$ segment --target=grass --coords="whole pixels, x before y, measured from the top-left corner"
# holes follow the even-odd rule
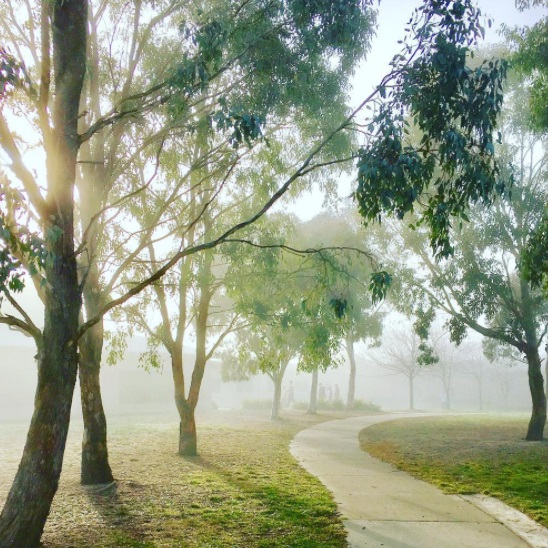
[[[399,468],[438,486],[448,493],[469,494],[479,493],[496,497],[528,515],[543,525],[548,526],[548,444],[546,440],[542,442],[527,442],[523,440],[527,425],[527,418],[512,416],[463,416],[459,417],[432,417],[394,420],[367,428],[360,433],[360,441],[363,449],[376,457],[393,464]]]
[[[176,454],[178,423],[149,420],[133,423],[110,421],[109,440],[110,459],[117,482],[116,487],[95,493],[79,485],[79,453],[81,429],[73,430],[68,442],[62,478],[42,540],[45,548],[114,547],[152,548],[157,547],[346,547],[344,528],[331,495],[319,481],[304,471],[289,454],[288,444],[298,431],[315,423],[344,416],[340,414],[310,416],[296,412],[287,412],[284,420],[274,421],[245,412],[238,417],[244,423],[230,424],[227,413],[219,420],[199,428],[199,458],[182,458]],[[14,473],[17,459],[13,458],[12,466],[0,470],[0,507]]]

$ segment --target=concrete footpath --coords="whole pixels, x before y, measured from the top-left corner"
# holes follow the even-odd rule
[[[318,478],[333,494],[348,533],[350,547],[425,548],[523,548],[529,546],[548,548],[548,531],[517,512],[526,521],[525,528],[532,534],[516,536],[505,524],[509,522],[501,513],[484,511],[461,496],[444,494],[438,489],[368,455],[359,446],[358,434],[363,428],[383,421],[421,415],[392,415],[369,416],[326,422],[300,432],[293,440],[290,450],[303,467]],[[511,514],[509,521],[516,520]]]

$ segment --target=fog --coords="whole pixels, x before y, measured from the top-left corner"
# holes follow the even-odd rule
[[[115,366],[103,365],[101,373],[102,395],[107,417],[120,416],[167,415],[178,421],[173,396],[173,384],[168,356],[163,354],[164,368],[148,371],[139,366],[140,352],[145,350],[144,340],[132,340],[122,362]],[[0,333],[2,357],[0,364],[0,422],[18,422],[31,420],[36,379],[35,350],[32,340],[6,330]],[[221,375],[221,360],[215,358],[207,364],[197,412],[198,423],[213,410],[222,411],[250,407],[263,410],[267,416],[273,392],[273,382],[265,375],[258,375],[246,382],[223,382]],[[510,367],[499,364],[490,364],[485,360],[478,366],[482,376],[482,411],[497,412],[530,411],[530,401],[526,368],[522,363]],[[409,409],[409,387],[407,378],[375,364],[363,349],[357,353],[356,399],[379,406],[385,411]],[[478,379],[464,361],[460,360],[451,373],[450,411],[476,412],[480,410]],[[415,410],[440,411],[448,408],[442,382],[434,366],[423,370],[414,381]],[[340,367],[320,373],[319,382],[324,386],[326,403],[320,403],[318,412],[322,413],[327,408],[341,408],[346,400],[349,375],[349,364],[344,360]],[[293,384],[294,400],[292,407],[306,411],[310,393],[311,374],[297,371],[296,363],[292,362],[283,378],[282,416],[289,384]],[[77,387],[73,403],[73,421],[81,421],[80,395]],[[189,379],[193,365],[193,355],[188,351],[185,355],[185,376]],[[335,404],[334,397],[337,385],[341,401]]]

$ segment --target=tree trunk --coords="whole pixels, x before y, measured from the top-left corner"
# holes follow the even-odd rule
[[[317,414],[317,401],[318,383],[319,373],[316,367],[312,372],[312,377],[310,397],[309,405],[307,413],[310,414]]]
[[[281,399],[282,387],[282,383],[283,375],[279,374],[275,374],[273,378],[274,386],[274,392],[272,404],[271,415],[271,420],[278,420],[279,418],[280,403]]]
[[[451,408],[451,385],[450,381],[446,383],[444,381],[444,387],[446,402],[445,401],[446,405],[445,408],[448,410],[452,409]]]
[[[81,483],[85,485],[104,484],[114,481],[108,457],[107,438],[107,426],[102,401],[100,385],[100,368],[103,340],[103,330],[102,321],[88,331],[80,341],[80,354],[79,375],[81,394],[81,402],[84,426],[81,461]]]
[[[187,400],[184,396],[184,380],[178,382],[179,388],[176,392],[177,406],[181,420],[179,440],[179,454],[183,456],[194,456],[198,455],[197,446],[197,434],[195,418],[195,410],[197,406],[206,365],[209,357],[206,350],[207,336],[207,324],[210,303],[213,295],[208,285],[212,262],[212,254],[208,253],[205,257],[201,272],[201,279],[206,281],[200,284],[200,297],[196,319],[196,334],[195,359],[189,391]],[[182,361],[183,347],[181,339],[178,349],[181,357],[178,367],[182,378],[183,372]]]
[[[174,391],[175,401],[180,421],[178,449],[179,456],[197,456],[197,438],[194,409],[190,404],[185,394],[185,386],[183,366],[183,348],[182,341],[177,341],[172,345],[171,352],[172,370],[174,385]]]
[[[524,280],[520,280],[520,285],[522,300],[522,319],[525,337],[525,344],[522,350],[526,357],[528,365],[528,376],[532,402],[532,413],[527,432],[526,440],[531,441],[541,441],[543,437],[547,414],[544,381],[542,374],[541,363],[538,346],[536,327],[532,311],[533,306],[528,284]]]
[[[52,110],[53,115],[52,148],[47,151],[47,198],[41,211],[48,259],[45,266],[45,302],[43,344],[38,351],[38,379],[33,413],[21,461],[0,518],[0,548],[14,547],[21,548],[38,546],[59,480],[70,419],[70,413],[78,366],[77,337],[81,304],[74,247],[73,193],[78,142],[77,129],[78,109],[86,64],[86,42],[87,2],[83,0],[54,0],[52,7],[52,37],[55,99]]]
[[[545,378],[545,397],[548,402],[548,342],[547,342],[544,348],[546,353],[545,360],[545,372],[544,370]]]
[[[347,336],[346,341],[346,348],[349,359],[350,367],[350,371],[348,389],[346,408],[350,410],[354,408],[355,391],[356,373],[356,366],[354,346],[354,341],[351,336]]]
[[[28,433],[23,455],[17,473],[0,517],[0,544],[1,548],[14,547],[22,548],[38,546],[53,498],[57,490],[69,424],[72,397],[76,379],[77,365],[77,356],[75,346],[67,335],[70,330],[63,328],[70,315],[74,321],[73,325],[78,326],[77,318],[73,314],[74,310],[65,309],[59,300],[58,306],[48,306],[46,313],[47,326],[44,330],[44,338],[49,341],[46,348],[39,351],[39,369],[34,412]]]
[[[183,411],[180,415],[179,446],[178,454],[182,456],[197,456],[197,435],[195,417],[195,410],[186,401],[183,407]]]
[[[413,375],[408,377],[409,383],[409,408],[410,410],[414,410],[414,379]]]
[[[537,348],[531,348],[526,353],[528,365],[528,372],[529,384],[532,400],[532,413],[525,439],[529,441],[539,441],[543,439],[547,415],[546,408],[546,398],[544,390],[544,380],[542,374],[540,357]]]
[[[481,377],[478,380],[478,386],[479,406],[479,410],[482,411],[483,411],[483,388],[482,390],[483,385],[483,381]]]

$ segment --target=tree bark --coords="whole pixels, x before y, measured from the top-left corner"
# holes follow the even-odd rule
[[[525,344],[523,350],[526,357],[528,365],[528,377],[530,390],[532,401],[532,413],[525,439],[529,441],[539,441],[543,439],[545,425],[547,415],[545,390],[538,345],[536,327],[532,311],[533,307],[528,284],[521,278],[520,285],[522,300],[522,319],[525,337]]]
[[[100,367],[103,342],[103,325],[100,321],[96,326],[88,330],[80,342],[80,352],[79,375],[81,394],[81,402],[84,426],[81,461],[81,483],[85,485],[104,484],[114,481],[108,457],[107,438],[107,424],[102,401],[100,383]]]
[[[104,338],[103,320],[102,319],[80,339],[80,361],[79,372],[84,430],[82,445],[81,468],[81,484],[100,484],[109,483],[114,480],[108,459],[106,419],[101,396],[100,375]],[[88,140],[82,148],[79,157],[85,159],[80,168],[80,175],[76,182],[80,198],[80,216],[81,232],[87,234],[86,253],[82,253],[79,258],[79,268],[81,280],[84,284],[83,294],[87,319],[97,316],[104,303],[97,261],[97,251],[104,229],[101,219],[96,217],[104,207],[106,198],[105,185],[107,178],[105,167],[105,141],[103,133],[94,138],[94,146]],[[90,85],[91,107],[97,117],[100,117],[99,95],[95,79],[98,68],[97,64],[91,70]],[[90,55],[95,58],[92,52],[90,47]],[[81,111],[87,106],[83,105]]]
[[[195,409],[185,401],[182,407],[182,412],[180,412],[179,448],[178,453],[182,456],[198,456],[197,445],[197,434],[195,418]]]
[[[312,377],[310,397],[309,405],[307,413],[310,414],[317,414],[317,401],[318,383],[319,373],[316,367],[312,372]]]
[[[537,347],[534,347],[527,350],[526,354],[528,365],[528,374],[529,384],[532,400],[532,412],[530,421],[528,427],[527,434],[525,439],[529,441],[538,441],[543,440],[547,414],[546,407],[546,398],[544,390],[544,380],[542,375],[540,358]]]
[[[354,342],[353,338],[349,335],[346,339],[346,346],[347,354],[349,359],[350,367],[350,371],[348,389],[346,408],[350,410],[354,408],[355,393],[356,373],[356,364],[355,357]]]
[[[83,0],[56,0],[52,7],[52,37],[54,66],[55,96],[53,107],[53,130],[52,149],[47,151],[47,185],[46,214],[43,223],[46,245],[49,255],[44,272],[46,281],[43,344],[38,353],[38,379],[33,414],[20,464],[0,518],[0,548],[14,547],[22,548],[38,546],[59,480],[70,419],[70,412],[78,365],[77,340],[81,302],[74,248],[73,192],[78,144],[77,128],[78,108],[86,63],[86,40],[87,2]]]

